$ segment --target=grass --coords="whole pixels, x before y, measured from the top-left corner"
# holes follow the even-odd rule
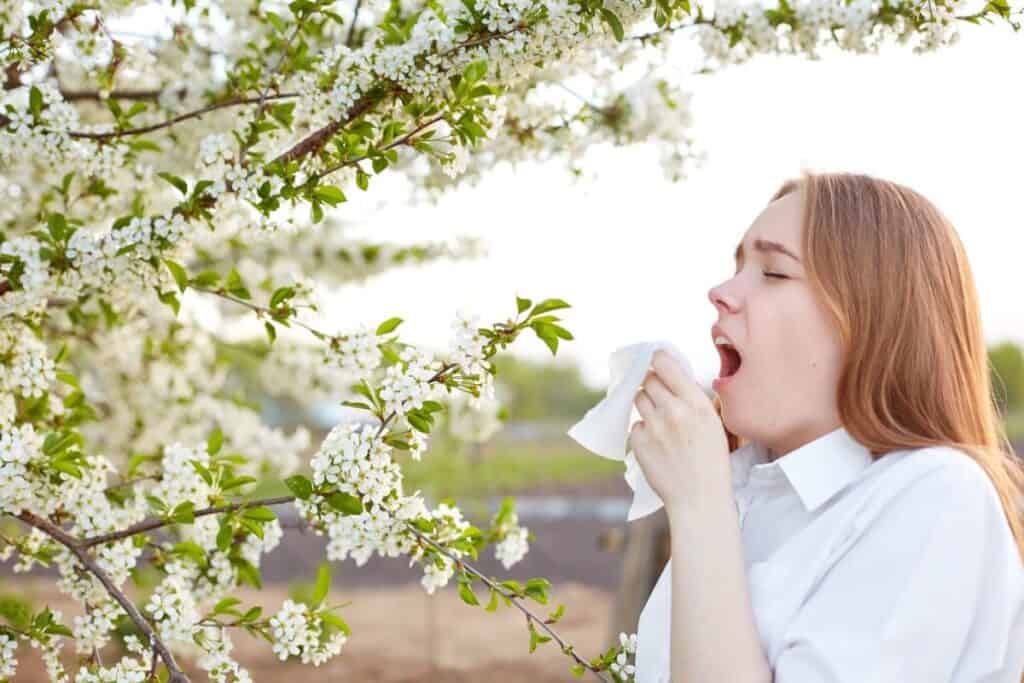
[[[463,452],[433,443],[419,462],[400,456],[404,474],[404,489],[407,494],[419,490],[436,501],[450,496],[458,500],[477,499],[523,491],[540,484],[559,484],[584,482],[623,476],[624,464],[592,454],[573,444],[562,441],[553,443],[538,442],[527,445],[500,442],[489,444],[476,453]],[[281,481],[267,480],[258,485],[253,497],[285,496],[289,492]]]

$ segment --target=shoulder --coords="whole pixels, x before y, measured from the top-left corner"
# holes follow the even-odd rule
[[[892,459],[880,472],[876,481],[879,495],[877,501],[891,510],[914,510],[914,517],[936,521],[951,515],[970,518],[979,523],[1005,524],[1009,532],[998,491],[989,474],[969,453],[951,446],[933,446],[894,452],[883,456],[876,464]]]

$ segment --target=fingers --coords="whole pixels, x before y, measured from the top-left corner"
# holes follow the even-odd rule
[[[637,394],[639,396],[646,395],[656,408],[661,408],[668,405],[674,397],[674,395],[654,371],[649,371]]]
[[[692,406],[700,406],[700,397],[706,398],[698,384],[689,377],[679,362],[663,349],[659,349],[652,355],[652,366],[657,376],[673,395],[683,399]]]

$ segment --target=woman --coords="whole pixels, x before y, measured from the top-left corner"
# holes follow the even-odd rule
[[[748,230],[736,252],[736,275],[708,292],[720,318],[712,331],[722,357],[722,375],[715,382],[713,403],[667,353],[658,352],[634,402],[640,417],[628,437],[645,475],[664,502],[670,524],[672,554],[639,619],[636,682],[642,683],[759,683],[1017,683],[1024,680],[1024,469],[1012,452],[993,399],[974,283],[964,250],[950,222],[923,196],[904,186],[864,175],[806,173],[784,184]]]

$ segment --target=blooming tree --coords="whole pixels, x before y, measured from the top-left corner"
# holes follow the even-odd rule
[[[508,499],[483,530],[468,523],[453,500],[433,506],[403,488],[402,461],[423,457],[438,414],[470,414],[479,439],[494,429],[494,356],[529,329],[552,350],[573,337],[555,313],[570,306],[564,300],[516,298],[515,316],[489,326],[460,310],[448,349],[435,352],[400,341],[400,318],[327,330],[316,314],[323,292],[404,264],[476,254],[473,243],[400,245],[351,239],[344,232],[344,202],[385,173],[407,180],[411,198],[434,197],[470,182],[501,161],[559,158],[576,170],[593,144],[656,143],[666,175],[679,181],[703,156],[690,137],[688,98],[680,83],[656,73],[672,44],[684,40],[700,49],[703,73],[768,52],[816,56],[826,44],[862,53],[900,42],[921,53],[955,42],[959,23],[997,21],[1020,28],[1007,1],[780,0],[774,7],[726,2],[707,6],[686,0],[316,0],[237,2],[226,0],[3,0],[0,4],[0,459],[0,514],[18,523],[0,539],[0,556],[22,571],[46,564],[58,568],[57,587],[84,608],[68,625],[57,611],[0,609],[0,679],[14,677],[18,642],[37,648],[55,681],[188,680],[178,661],[187,657],[216,681],[247,681],[250,674],[231,656],[233,631],[266,637],[276,655],[318,665],[341,652],[351,630],[328,600],[330,572],[322,565],[309,602],[287,601],[270,616],[230,595],[243,582],[260,587],[260,557],[277,546],[285,530],[274,511],[291,504],[304,524],[327,537],[326,561],[402,556],[422,568],[422,587],[431,593],[455,578],[463,601],[479,606],[474,584],[481,584],[493,611],[503,602],[525,614],[531,649],[552,639],[570,659],[573,672],[618,681],[631,679],[635,637],[623,633],[618,646],[588,660],[553,630],[565,608],[539,618],[526,602],[548,603],[548,581],[488,578],[471,564],[489,545],[507,570],[527,553],[529,536]],[[303,399],[330,398],[364,414],[334,427],[306,463],[310,434],[269,426],[254,407],[232,395],[221,351],[254,337],[264,391]],[[128,580],[144,564],[160,576],[154,590],[130,600]],[[251,496],[255,484],[268,478],[284,479],[292,494],[263,500]],[[69,639],[80,657],[70,673],[58,655]],[[126,628],[115,660],[101,655],[121,625]],[[619,75],[638,70],[647,74],[620,88]]]

